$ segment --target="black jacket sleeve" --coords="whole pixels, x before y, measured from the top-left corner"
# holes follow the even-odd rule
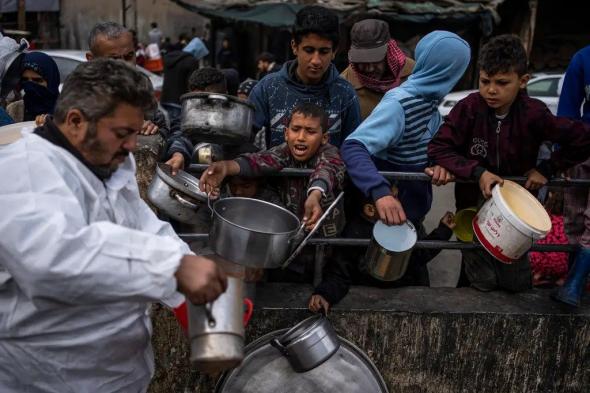
[[[441,249],[414,249],[411,256],[411,263],[420,265],[424,265],[428,263],[440,253]],[[425,237],[419,240],[449,240],[453,234],[452,230],[445,225],[440,223],[438,227]]]

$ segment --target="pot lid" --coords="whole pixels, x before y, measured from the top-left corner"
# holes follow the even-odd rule
[[[285,333],[288,329],[283,329],[268,334],[245,347],[245,356],[241,365],[222,376],[216,388],[217,393],[289,393],[325,392],[352,393],[364,392],[387,393],[388,391],[382,377],[373,363],[360,349],[350,342],[340,337],[341,344],[339,349],[331,358],[312,370],[302,373],[298,373],[293,370],[288,361],[278,350],[270,345],[270,340]]]
[[[417,234],[413,225],[408,220],[405,224],[388,226],[381,221],[377,221],[373,229],[373,236],[377,243],[389,251],[398,252],[403,252],[412,248],[415,244],[417,240]]]
[[[199,190],[199,180],[195,177],[182,170],[178,170],[177,175],[172,175],[170,166],[163,163],[159,163],[157,169],[157,174],[168,186],[181,193],[200,201],[207,202],[207,194]]]

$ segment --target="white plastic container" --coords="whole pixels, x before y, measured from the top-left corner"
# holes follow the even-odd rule
[[[473,227],[474,233],[485,249],[494,257],[504,263],[510,264],[517,260],[530,249],[535,240],[544,238],[551,229],[551,220],[545,209],[537,199],[523,187],[514,182],[506,180],[502,186],[496,185],[492,190],[492,196],[481,208],[473,219]]]

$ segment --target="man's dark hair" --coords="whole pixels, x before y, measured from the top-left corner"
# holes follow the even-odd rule
[[[494,37],[486,44],[483,47],[478,60],[480,70],[491,76],[500,73],[504,73],[512,71],[516,72],[519,77],[527,73],[527,54],[520,38],[514,35],[506,34]]]
[[[328,116],[324,110],[319,106],[315,104],[305,102],[307,103],[300,103],[295,106],[291,112],[288,124],[290,124],[294,114],[301,114],[305,117],[320,118],[320,124],[322,129],[322,133],[328,132]]]
[[[275,56],[271,53],[267,52],[263,52],[259,54],[256,60],[257,62],[261,61],[271,63],[275,61],[276,60]]]
[[[227,90],[226,84],[226,80],[225,76],[223,72],[215,68],[209,67],[205,67],[200,69],[196,70],[190,75],[188,83],[189,85],[189,90],[204,90],[208,87],[217,86],[225,91]]]
[[[55,120],[59,123],[65,122],[68,111],[72,109],[78,109],[90,123],[96,123],[100,119],[113,113],[119,104],[123,103],[142,109],[144,114],[155,110],[156,104],[151,83],[148,78],[131,66],[124,62],[105,58],[100,58],[92,61],[81,63],[67,78],[63,85],[62,91],[58,98],[54,113]]]
[[[296,44],[301,43],[303,37],[309,34],[316,34],[321,37],[330,40],[333,45],[334,52],[339,44],[339,22],[338,17],[333,11],[321,6],[314,5],[302,8],[296,15],[296,20],[292,32],[292,37]]]
[[[116,39],[123,35],[123,34],[130,33],[128,29],[118,23],[110,21],[105,22],[101,22],[96,24],[91,30],[88,37],[88,47],[92,53],[96,54],[96,42],[99,36],[103,36],[109,40]]]
[[[151,22],[151,28],[157,28],[158,26],[157,22]]]

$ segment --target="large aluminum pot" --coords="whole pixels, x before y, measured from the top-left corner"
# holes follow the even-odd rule
[[[317,315],[306,319],[296,325],[280,337],[271,340],[271,345],[278,349],[288,360],[292,367],[297,372],[306,372],[318,366],[327,360],[337,351],[340,346],[340,341],[329,321],[324,315]]]
[[[207,195],[199,190],[199,180],[193,176],[181,170],[180,169],[176,175],[172,175],[170,165],[159,163],[155,174],[149,186],[147,194],[148,199],[158,208],[174,219],[181,222],[190,224],[195,222],[197,216],[197,212],[202,208],[207,208]]]
[[[254,115],[254,106],[246,101],[228,95],[205,93],[189,93],[181,96],[181,128],[184,134],[195,144],[201,142],[210,142],[219,144],[238,145],[249,141],[251,137],[251,131]]]
[[[296,215],[281,207],[258,199],[232,197],[216,201],[213,206],[213,221],[209,235],[209,246],[215,253],[228,260],[247,267],[260,268],[276,268],[281,266],[291,251],[300,222]]]
[[[191,352],[190,359],[198,370],[207,373],[213,373],[221,371],[237,366],[243,358],[244,338],[244,285],[242,279],[235,277],[228,277],[228,289],[213,302],[202,305],[195,305],[187,301],[188,309],[188,327]],[[251,313],[251,302],[248,302],[250,315]]]
[[[375,278],[384,281],[394,281],[399,279],[405,274],[411,255],[412,249],[417,240],[417,234],[414,226],[408,220],[405,224],[389,226],[379,221],[374,225],[373,231],[373,235],[365,256],[366,267],[369,274]]]

